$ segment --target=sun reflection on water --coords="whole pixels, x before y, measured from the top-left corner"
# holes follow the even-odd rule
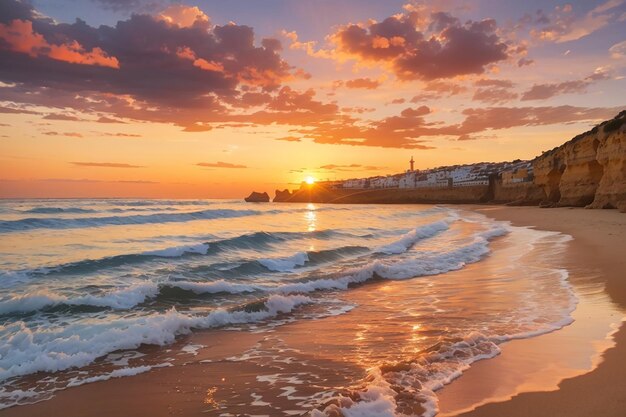
[[[308,203],[307,206],[307,212],[305,212],[305,220],[307,224],[307,229],[310,233],[316,230],[317,219],[316,208],[314,204],[312,203]]]

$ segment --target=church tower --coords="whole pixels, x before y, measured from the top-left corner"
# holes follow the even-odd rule
[[[412,155],[410,162],[409,160],[410,164],[410,171],[414,171],[414,162],[415,162],[413,158],[413,157]]]

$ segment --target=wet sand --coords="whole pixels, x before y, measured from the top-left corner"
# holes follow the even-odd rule
[[[503,345],[500,357],[474,364],[462,377],[438,393],[443,414],[467,417],[580,416],[623,417],[626,413],[626,325],[621,323],[605,342],[613,346],[597,357],[592,358],[593,364],[578,366],[567,363],[567,355],[572,352],[580,338],[593,333],[595,329],[582,327],[580,335],[568,334],[569,328],[535,338],[511,342]],[[497,220],[508,220],[517,226],[532,226],[539,229],[557,231],[573,236],[566,262],[571,269],[578,269],[579,277],[570,277],[574,284],[587,285],[595,283],[602,284],[604,293],[616,308],[616,320],[626,309],[626,216],[614,210],[592,210],[563,208],[549,209],[510,207],[473,207],[478,211]],[[593,295],[581,317],[578,310],[578,321],[583,321],[594,314]],[[455,412],[466,408],[472,411]],[[596,300],[603,294],[596,294]],[[577,321],[570,328],[576,328]]]
[[[176,351],[173,366],[160,368],[139,375],[83,385],[57,392],[52,400],[1,410],[3,416],[208,416],[279,416],[302,415],[315,403],[323,403],[339,390],[343,394],[355,389],[354,382],[366,380],[368,367],[376,364],[390,346],[409,357],[418,353],[419,334],[411,334],[402,294],[419,288],[427,280],[437,281],[435,276],[416,280],[375,282],[343,294],[346,304],[359,304],[351,313],[314,320],[298,320],[265,332],[245,332],[225,330],[198,332],[153,355],[152,363],[157,364]],[[458,379],[438,393],[441,411],[446,415],[487,402],[464,416],[623,416],[626,408],[626,332],[624,326],[607,339],[609,322],[621,320],[621,312],[626,311],[626,291],[624,245],[626,241],[626,216],[615,211],[490,207],[472,207],[483,214],[521,226],[533,225],[540,229],[559,231],[573,236],[565,264],[577,273],[569,278],[584,296],[575,314],[576,323],[561,330],[531,339],[517,340],[503,344],[501,356],[476,363]],[[498,260],[496,255],[448,275],[451,286],[480,275],[481,269]],[[422,412],[422,404],[406,401],[404,412]],[[201,346],[196,355],[181,350],[190,344]],[[606,318],[607,302],[616,316]]]

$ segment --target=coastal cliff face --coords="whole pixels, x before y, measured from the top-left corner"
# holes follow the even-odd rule
[[[532,182],[526,182],[509,185],[503,185],[501,180],[496,180],[493,185],[493,198],[490,203],[514,205],[521,205],[525,206],[538,205],[547,198],[546,197],[543,188]]]
[[[621,212],[626,212],[626,131],[624,131],[624,125],[622,125],[622,131],[616,134],[611,135],[599,145],[596,157],[603,170],[603,174],[597,187],[595,198],[591,205],[592,208],[614,207],[619,208]]]
[[[626,112],[622,112],[613,120],[606,122],[552,150],[538,157],[533,161],[534,183],[543,189],[545,197],[543,204],[557,206],[586,206],[592,208],[615,208],[626,209]]]

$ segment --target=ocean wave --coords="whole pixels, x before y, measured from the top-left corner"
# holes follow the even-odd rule
[[[13,313],[30,313],[35,311],[48,309],[62,305],[69,306],[89,306],[116,309],[129,309],[141,303],[150,298],[156,297],[159,291],[158,283],[145,282],[118,289],[101,295],[90,295],[71,297],[61,295],[46,291],[40,291],[30,294],[16,296],[0,301],[0,315],[5,315]]]
[[[224,218],[231,218],[270,214],[308,212],[312,209],[304,208],[287,208],[263,210],[215,208],[188,212],[168,212],[149,214],[138,214],[123,216],[83,217],[67,218],[59,217],[55,218],[51,217],[34,217],[0,221],[0,233],[23,231],[38,229],[66,229],[100,227],[114,225],[132,225],[185,222],[197,220],[210,220]],[[312,210],[317,212],[326,211],[339,211],[348,210],[348,208],[334,207],[322,207]],[[61,213],[55,207],[48,213]],[[36,210],[49,210],[46,208],[40,208]]]
[[[172,288],[186,291],[190,291],[196,294],[208,294],[229,293],[233,294],[248,293],[265,290],[265,287],[258,285],[252,285],[230,282],[223,280],[216,281],[206,282],[182,281],[170,281],[163,284],[163,288]]]
[[[45,214],[66,213],[92,213],[97,212],[97,210],[72,207],[65,208],[61,207],[37,207],[30,209],[21,211],[21,213],[36,214]]]
[[[33,270],[11,271],[0,271],[0,287],[8,287],[18,283],[26,282],[30,277],[43,275],[66,274],[83,274],[98,270],[142,263],[163,258],[181,258],[189,256],[206,255],[214,255],[222,251],[249,249],[257,251],[265,248],[270,249],[272,243],[276,243],[307,238],[328,239],[339,237],[347,237],[369,239],[371,235],[357,235],[339,231],[327,230],[312,232],[258,232],[236,236],[231,238],[219,239],[208,242],[176,246],[137,253],[124,254],[94,259],[87,259]],[[310,252],[309,256],[312,264],[330,261],[351,253],[355,253],[368,249],[360,246],[349,246],[334,250]],[[229,271],[219,271],[227,276],[233,276],[239,273],[247,274],[263,272],[266,268],[255,261],[245,262]],[[194,272],[206,272],[212,268],[203,265]]]
[[[208,243],[200,243],[202,244],[191,245],[187,245],[172,247],[160,250],[147,251],[140,254],[144,256],[165,257],[171,258],[180,257],[186,254],[197,254],[206,255],[210,246]]]
[[[422,252],[417,257],[399,261],[386,262],[379,258],[359,267],[349,268],[330,278],[312,279],[281,284],[273,286],[257,284],[253,285],[232,283],[221,281],[202,283],[204,282],[172,281],[163,284],[172,287],[183,286],[197,294],[208,293],[227,292],[231,291],[235,293],[259,291],[282,294],[307,293],[326,290],[345,290],[354,285],[360,284],[373,279],[394,279],[398,280],[438,274],[460,269],[467,264],[478,262],[489,252],[489,241],[496,237],[502,236],[508,233],[508,229],[501,226],[496,226],[491,229],[476,234],[472,242],[449,251],[439,252]],[[336,251],[357,249],[353,247],[336,248]],[[308,252],[309,259],[313,259],[314,253]]]
[[[450,223],[455,219],[447,219],[438,221],[417,227],[404,235],[396,241],[380,247],[374,251],[378,253],[391,254],[398,254],[406,252],[406,251],[420,240],[432,237],[444,231],[448,230]]]
[[[203,275],[209,278],[217,279],[221,278],[232,279],[237,279],[244,276],[252,276],[269,273],[284,273],[295,272],[299,268],[304,266],[309,267],[317,266],[337,260],[344,259],[351,256],[362,254],[369,252],[369,248],[362,246],[343,246],[331,249],[315,251],[298,252],[292,255],[284,257],[252,259],[243,259],[238,261],[222,262],[211,264],[196,266],[190,269],[193,273]]]
[[[3,326],[0,331],[3,342],[0,346],[0,381],[41,371],[52,372],[88,365],[98,358],[116,350],[134,349],[144,344],[157,345],[165,345],[174,342],[177,336],[189,333],[193,329],[204,329],[256,322],[267,320],[281,314],[292,312],[298,306],[312,302],[311,298],[300,295],[285,296],[272,294],[264,303],[260,311],[247,311],[243,310],[231,311],[217,309],[206,315],[192,315],[179,312],[173,308],[166,312],[125,318],[92,320],[87,324],[68,324],[61,328],[53,329],[42,329],[32,328],[22,321]]]
[[[14,295],[0,301],[0,315],[32,313],[41,310],[49,311],[63,307],[89,307],[84,311],[90,311],[94,308],[123,310],[132,308],[151,299],[187,299],[185,292],[191,292],[197,295],[204,294],[236,294],[258,292],[272,293],[309,292],[345,285],[338,284],[333,280],[320,280],[312,284],[286,284],[276,287],[258,284],[253,285],[220,279],[213,281],[181,281],[147,282],[124,287],[102,294],[71,297],[47,291],[39,291],[24,295]],[[220,276],[225,277],[231,275],[238,277],[266,271],[289,272],[296,266],[302,266],[307,262],[314,264],[329,262],[350,255],[362,253],[369,250],[365,247],[347,246],[328,250],[305,252],[300,252],[286,258],[265,259],[249,261],[230,270],[220,272]],[[198,254],[206,253],[209,244],[184,246],[159,251],[147,252],[145,256],[169,257],[182,256],[187,253]],[[24,282],[24,275],[20,273],[17,285]],[[66,272],[72,268],[66,266]]]
[[[36,229],[60,229],[83,228],[97,227],[115,225],[132,225],[161,223],[184,222],[199,220],[207,220],[225,218],[232,218],[258,215],[268,213],[262,211],[245,209],[241,210],[229,209],[210,209],[201,211],[172,213],[165,213],[138,215],[97,217],[63,218],[28,218],[16,220],[10,220],[0,221],[0,233],[31,230]]]
[[[260,259],[256,261],[266,268],[271,271],[278,272],[284,272],[291,271],[297,266],[304,266],[305,263],[309,261],[308,256],[306,252],[299,252],[291,256],[282,258],[270,258]]]
[[[489,251],[489,240],[508,233],[507,228],[497,225],[490,229],[477,233],[471,242],[447,251],[420,252],[416,257],[400,260],[394,258],[373,260],[362,266],[349,268],[329,278],[312,279],[275,285],[247,284],[222,279],[214,281],[184,281],[148,282],[115,290],[106,294],[69,297],[48,292],[37,292],[0,301],[0,314],[27,313],[62,306],[87,306],[114,309],[129,309],[155,297],[178,298],[186,296],[175,291],[190,291],[196,294],[230,293],[234,294],[249,293],[258,291],[273,294],[309,293],[326,290],[346,290],[352,285],[361,284],[372,279],[404,279],[439,274],[460,269],[467,264],[480,261]],[[213,271],[215,275],[225,278],[258,274],[264,271],[277,272],[288,272],[307,263],[321,263],[368,251],[366,247],[346,246],[322,251],[299,252],[286,258],[269,258],[246,261],[234,268]],[[212,248],[211,244],[178,247],[136,255],[123,255],[128,263],[128,257],[166,257],[205,254]],[[93,261],[84,261],[64,266],[61,270],[65,272],[84,271],[87,262],[98,263],[100,267],[118,263],[118,257]],[[254,240],[270,240],[280,238],[267,233],[257,233],[249,236]],[[220,242],[239,245],[245,242],[239,236]]]
[[[169,199],[165,200],[157,199],[148,199],[144,200],[96,200],[99,202],[110,205],[125,206],[135,206],[139,207],[152,206],[158,205],[189,206],[214,205],[219,203],[214,201],[204,200],[173,200]]]
[[[377,278],[399,280],[439,274],[463,268],[467,264],[478,262],[489,252],[489,240],[507,234],[508,230],[500,225],[490,229],[476,234],[472,242],[445,252],[421,252],[417,257],[399,261],[389,262],[379,259],[370,262],[363,266],[352,268],[342,272],[338,277],[304,281],[294,283],[282,284],[272,290],[281,293],[305,293],[323,290],[344,290],[352,285],[361,284],[369,280]]]

